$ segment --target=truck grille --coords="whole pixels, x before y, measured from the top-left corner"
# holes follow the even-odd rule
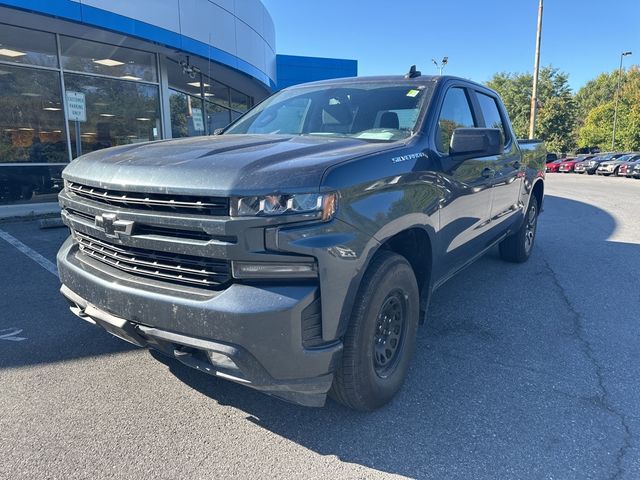
[[[212,260],[199,257],[156,251],[111,244],[76,231],[75,235],[80,251],[84,254],[100,262],[122,271],[134,274],[185,285],[206,287],[214,289],[221,286],[230,280],[230,270],[228,261]]]
[[[225,197],[208,197],[162,194],[155,194],[136,192],[127,192],[88,186],[70,181],[67,187],[69,191],[81,197],[100,203],[117,206],[154,211],[169,211],[174,212],[203,214],[217,216],[225,216],[229,214],[229,199]]]

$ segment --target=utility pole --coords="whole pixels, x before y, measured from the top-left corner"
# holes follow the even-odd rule
[[[532,92],[531,103],[530,123],[529,130],[529,139],[533,139],[535,135],[536,112],[537,108],[537,95],[539,71],[540,51],[542,27],[543,9],[543,0],[539,0],[539,4],[537,26],[536,43],[534,67]]]
[[[619,98],[619,93],[621,84],[622,66],[624,57],[632,54],[632,51],[621,52],[620,58],[620,62],[618,75],[618,79],[616,93],[614,112],[614,117],[612,139],[612,143],[611,150],[614,151],[615,149],[615,143],[617,120],[617,114]]]

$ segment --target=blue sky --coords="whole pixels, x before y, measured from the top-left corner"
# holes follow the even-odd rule
[[[349,58],[359,60],[359,75],[404,73],[414,62],[423,73],[437,73],[430,59],[449,56],[449,63],[444,72],[483,82],[499,71],[531,72],[533,68],[538,0],[340,0],[262,0],[275,21],[277,52],[283,54]],[[546,0],[544,8],[541,65],[552,65],[568,73],[571,86],[576,89],[603,71],[610,71],[618,68],[620,51],[631,50],[635,55],[625,58],[625,66],[640,64],[640,0]]]

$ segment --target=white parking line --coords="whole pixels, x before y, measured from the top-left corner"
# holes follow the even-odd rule
[[[45,269],[57,277],[58,277],[58,271],[56,265],[8,233],[0,229],[0,237],[37,263]]]

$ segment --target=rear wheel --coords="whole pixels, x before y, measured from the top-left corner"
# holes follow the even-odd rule
[[[501,258],[506,261],[517,263],[522,263],[528,260],[534,245],[535,237],[537,231],[538,209],[538,201],[537,197],[532,195],[529,204],[524,221],[519,230],[506,238],[500,243],[499,247]]]
[[[350,408],[363,411],[370,411],[382,406],[391,400],[403,384],[414,348],[419,317],[419,292],[414,272],[405,258],[397,254],[385,251],[378,254],[366,272],[361,283],[349,326],[343,341],[344,347],[342,358],[336,370],[330,394],[335,400]]]

